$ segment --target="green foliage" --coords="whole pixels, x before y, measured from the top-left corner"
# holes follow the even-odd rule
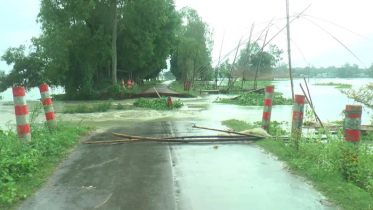
[[[373,83],[368,83],[367,85],[363,86],[357,90],[349,89],[350,90],[341,89],[340,92],[344,93],[349,98],[355,100],[355,101],[363,104],[367,107],[371,109],[373,109]]]
[[[6,106],[14,106],[14,103],[10,101],[6,101],[8,102],[5,102],[1,105]]]
[[[77,142],[77,138],[88,131],[88,128],[78,125],[71,125],[71,123],[59,122],[57,126],[52,130],[48,129],[45,124],[39,124],[31,123],[31,128],[32,142],[25,142],[18,140],[17,135],[13,130],[0,130],[0,209],[8,209],[18,201],[26,198],[38,187],[43,183],[43,180],[49,176],[58,162],[67,154],[68,149],[72,148]]]
[[[213,102],[218,103],[224,103],[241,105],[250,106],[264,106],[264,101],[265,97],[264,94],[254,93],[246,93],[239,95],[236,99],[224,98],[219,98],[215,101]],[[293,105],[293,100],[289,98],[284,98],[281,93],[275,93],[273,97],[273,105]]]
[[[318,136],[311,135],[301,139],[299,145],[299,150],[296,150],[294,146],[286,141],[282,140],[268,139],[256,142],[256,144],[262,147],[277,156],[279,160],[285,161],[292,171],[294,171],[312,181],[314,187],[325,195],[333,202],[344,209],[370,209],[373,202],[373,158],[372,149],[364,142],[360,142],[360,147],[357,151],[357,145],[345,142],[340,131],[337,136],[330,136],[328,133],[328,141],[324,143],[321,139],[322,131]],[[236,130],[243,130],[254,127],[253,125],[245,122],[234,120],[224,121],[227,126]],[[351,154],[358,153],[357,160]],[[270,134],[274,135],[274,133],[270,131]],[[275,135],[282,136],[285,134]]]
[[[197,96],[194,92],[190,91],[186,91],[184,90],[184,86],[177,81],[173,81],[168,87],[169,89],[181,94],[185,96],[191,97],[195,97]]]
[[[175,48],[172,54],[170,63],[171,65],[171,71],[178,81],[179,80],[183,81],[189,80],[193,81],[196,78],[210,79],[213,74],[213,70],[211,66],[211,54],[213,42],[212,39],[212,34],[208,26],[199,16],[195,10],[186,7],[181,10],[181,14],[185,23],[180,29],[177,35],[179,37],[177,46]]]
[[[112,81],[112,72],[110,68],[114,54],[112,47],[112,38],[116,36],[117,68],[113,72],[120,78],[127,79],[129,74],[118,69],[130,71],[132,79],[155,78],[161,70],[167,68],[166,60],[170,57],[171,51],[177,40],[176,33],[181,25],[181,16],[175,9],[174,0],[147,0],[139,1],[131,0],[127,1],[121,0],[110,1],[94,0],[87,1],[65,0],[54,1],[46,0],[40,0],[40,10],[37,20],[41,25],[42,32],[39,38],[33,38],[27,51],[25,45],[17,48],[9,48],[1,58],[8,64],[13,64],[13,70],[4,77],[0,78],[0,92],[16,85],[26,86],[28,88],[36,87],[43,83],[47,83],[51,86],[60,86],[64,87],[68,98],[84,99],[94,99],[99,98],[102,84],[106,84],[105,89],[117,81]],[[115,6],[117,10],[116,22],[113,17]],[[116,24],[117,34],[112,35]]]
[[[328,83],[318,83],[314,85],[327,86],[335,86],[335,88],[342,89],[340,88],[348,89],[346,88],[351,88],[352,86],[351,84],[347,84],[339,83],[330,82]]]
[[[85,104],[79,104],[76,106],[68,108],[63,109],[62,112],[63,113],[67,114],[80,113],[90,113],[101,112],[105,112],[112,108],[112,101],[110,100],[111,101],[107,101],[91,105],[92,106]]]
[[[140,98],[136,100],[133,105],[137,107],[141,107],[146,108],[158,110],[173,110],[171,109],[179,108],[183,106],[183,102],[182,104],[179,99],[175,100],[172,100],[172,106],[169,106],[167,98],[148,99],[142,98]]]

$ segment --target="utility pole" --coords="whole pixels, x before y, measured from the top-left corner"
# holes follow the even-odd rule
[[[289,72],[291,83],[292,98],[294,101],[294,88],[292,74],[291,60],[291,56],[290,39],[290,32],[289,15],[289,0],[286,0],[286,7],[287,23],[287,36],[288,52],[288,56],[289,68]]]

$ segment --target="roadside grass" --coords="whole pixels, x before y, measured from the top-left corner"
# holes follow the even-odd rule
[[[314,85],[325,86],[335,86],[335,88],[342,89],[348,89],[352,87],[352,85],[350,84],[338,83],[331,82],[327,83],[317,83]]]
[[[60,113],[66,114],[85,113],[90,113],[105,112],[111,109],[122,110],[128,110],[132,109],[133,106],[131,105],[124,105],[119,103],[116,105],[114,105],[112,100],[107,100],[109,101],[106,101],[89,105],[90,104],[80,104],[69,107],[67,107],[61,110]]]
[[[197,97],[197,93],[196,95],[193,91],[185,91],[184,89],[184,85],[177,81],[173,81],[168,87],[169,89],[181,94],[185,96],[192,97]]]
[[[79,137],[89,132],[90,128],[82,125],[73,125],[68,122],[58,122],[56,127],[51,130],[47,128],[45,123],[41,124],[34,123],[34,119],[39,115],[40,107],[35,106],[30,116],[30,120],[32,140],[31,142],[26,142],[18,140],[17,135],[12,129],[4,130],[0,130],[0,190],[0,209],[14,209],[18,203],[31,195],[34,191],[42,186],[46,180],[53,172],[58,163],[69,154],[71,150],[79,141]]]
[[[137,107],[147,108],[151,109],[160,110],[171,110],[177,108],[179,108],[183,106],[183,102],[182,104],[179,99],[175,100],[172,101],[172,106],[169,106],[167,97],[166,99],[165,97],[162,98],[150,99],[140,98],[135,101],[133,105]]]
[[[232,104],[248,106],[264,106],[264,102],[265,96],[266,95],[253,92],[251,93],[244,93],[232,99],[233,98],[219,98],[213,103],[221,103]],[[274,93],[273,100],[273,105],[293,105],[293,100],[290,98],[284,98],[282,94],[280,93]]]
[[[333,137],[329,136],[327,143],[321,143],[321,134],[312,136],[312,140],[304,138],[300,139],[299,150],[296,150],[295,146],[290,142],[282,140],[268,139],[256,141],[255,144],[265,149],[269,152],[277,156],[280,161],[284,161],[289,168],[290,172],[294,172],[299,175],[311,181],[313,187],[321,192],[333,203],[342,209],[365,210],[373,209],[373,155],[372,150],[363,140],[358,152],[358,161],[347,154],[352,154],[357,151],[355,146],[344,141],[340,132],[338,135]],[[257,127],[261,123],[251,124],[236,120],[227,120],[222,123],[233,129],[239,131]],[[286,135],[286,130],[278,132],[278,125],[270,125],[276,129],[269,131],[272,136]]]
[[[15,104],[11,101],[7,101],[7,102],[2,103],[2,105],[7,106],[12,106]]]

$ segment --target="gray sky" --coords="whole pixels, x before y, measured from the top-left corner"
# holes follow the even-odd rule
[[[251,25],[255,21],[254,35],[258,33],[267,25],[261,22],[269,21],[273,18],[284,18],[286,13],[285,0],[176,0],[177,9],[187,6],[197,10],[198,14],[214,29],[214,38],[213,60],[218,60],[223,35],[225,32],[225,38],[222,55],[226,54],[236,47],[241,36],[248,38]],[[290,0],[290,15],[300,12],[310,4],[312,4],[305,14],[326,20],[342,26],[367,38],[364,38],[333,25],[311,17],[308,18],[327,30],[345,45],[368,67],[373,63],[373,27],[371,26],[373,1],[369,0]],[[298,46],[305,57],[305,61],[296,46],[292,43],[292,65],[302,67],[309,63],[317,67],[324,66],[341,66],[346,62],[355,63],[362,67],[361,63],[340,44],[329,35],[302,17],[291,24],[291,38]],[[2,55],[7,48],[11,46],[15,47],[28,43],[31,37],[36,36],[40,33],[40,26],[35,22],[39,9],[39,0],[0,0],[0,23],[1,27],[0,34],[0,54]],[[271,42],[285,51],[283,60],[287,62],[286,50],[286,33],[281,33]],[[286,23],[284,19],[280,21],[275,21],[275,25],[270,28],[268,38],[274,36]],[[0,70],[8,70],[12,68],[1,61]]]

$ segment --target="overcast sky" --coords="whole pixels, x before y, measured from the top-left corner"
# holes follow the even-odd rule
[[[357,64],[361,67],[365,67],[355,57],[330,35],[307,20],[311,20],[329,32],[347,47],[368,67],[373,63],[373,29],[372,25],[373,15],[371,11],[373,4],[373,0],[290,0],[290,16],[298,13],[305,9],[308,5],[312,4],[304,14],[309,15],[306,20],[302,17],[294,21],[291,26],[292,65],[302,67],[310,64],[317,67],[324,66],[340,66],[347,62]],[[187,6],[197,10],[202,19],[209,24],[214,31],[213,61],[218,59],[224,32],[225,34],[222,55],[226,54],[236,47],[242,35],[246,40],[249,36],[251,24],[255,22],[254,34],[260,33],[267,23],[274,18],[279,20],[274,21],[275,25],[270,28],[267,40],[274,36],[286,23],[285,17],[286,13],[286,7],[285,0],[176,0],[177,9]],[[0,0],[0,54],[2,55],[7,48],[11,46],[15,47],[28,43],[31,37],[40,35],[40,26],[35,22],[39,9],[39,0]],[[271,43],[276,45],[285,52],[283,56],[287,63],[286,33],[280,33]],[[0,70],[8,70],[12,68],[1,61]],[[331,22],[346,28],[354,33],[348,31],[325,21]]]

